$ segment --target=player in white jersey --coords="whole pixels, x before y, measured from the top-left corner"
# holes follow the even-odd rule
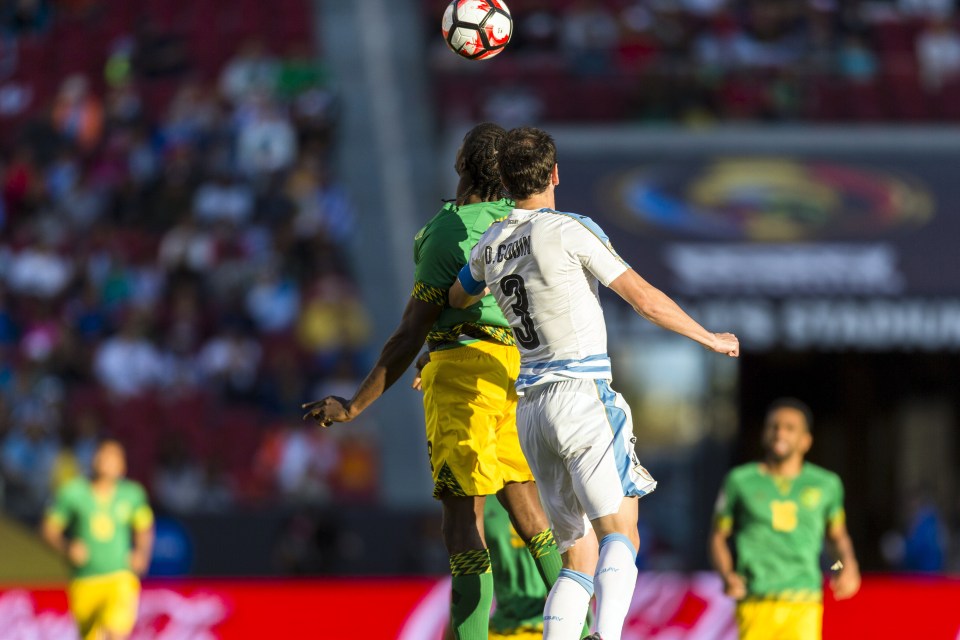
[[[740,353],[736,336],[708,332],[679,308],[670,298],[646,282],[617,255],[603,231],[587,217],[555,211],[554,188],[560,183],[553,138],[539,129],[521,128],[510,131],[499,148],[501,181],[516,201],[516,209],[485,231],[449,293],[451,306],[470,306],[487,290],[492,292],[512,327],[521,355],[521,372],[516,384],[521,396],[517,416],[521,446],[533,472],[565,566],[548,597],[544,613],[544,637],[553,640],[577,638],[594,591],[597,599],[596,634],[590,637],[619,640],[636,581],[637,499],[656,488],[656,482],[637,460],[630,409],[621,396],[610,388],[611,369],[606,350],[606,332],[597,284],[603,283],[627,300],[644,319],[697,341],[708,349],[735,357]],[[599,559],[576,543],[586,534],[585,513],[600,540]]]

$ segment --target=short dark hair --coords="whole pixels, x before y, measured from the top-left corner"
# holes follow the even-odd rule
[[[504,128],[494,123],[486,122],[475,126],[465,135],[456,163],[455,168],[460,178],[460,185],[458,189],[458,200],[465,201],[470,195],[475,195],[484,201],[494,201],[503,197],[503,186],[500,179],[498,159],[500,145],[507,132]]]
[[[542,130],[530,127],[523,127],[510,130],[501,143],[500,156],[500,177],[509,195],[515,199],[524,199],[546,190],[549,186],[553,169],[557,162],[557,154],[555,142],[549,134]]]
[[[771,414],[780,409],[787,408],[799,411],[804,417],[808,432],[812,433],[813,427],[813,412],[807,404],[797,398],[791,397],[782,397],[771,402],[767,409],[765,416],[765,422]]]

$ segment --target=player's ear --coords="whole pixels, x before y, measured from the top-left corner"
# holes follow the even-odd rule
[[[800,445],[803,454],[805,454],[809,451],[812,446],[813,442],[813,437],[811,432],[807,429],[805,429],[801,438]]]
[[[558,166],[559,165],[555,164],[552,170],[551,178],[551,182],[554,186],[558,186],[560,181],[559,180],[559,175]]]

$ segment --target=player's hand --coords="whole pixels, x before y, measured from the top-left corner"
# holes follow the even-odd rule
[[[350,415],[350,404],[348,400],[334,396],[329,396],[321,400],[308,403],[302,405],[302,409],[308,410],[303,417],[304,420],[311,417],[319,426],[328,427],[335,422],[350,422],[355,416]]]
[[[712,351],[728,355],[732,357],[738,357],[740,352],[740,346],[738,338],[733,333],[714,333],[715,340],[711,348]]]
[[[138,576],[143,576],[147,571],[149,567],[150,559],[145,553],[138,551],[132,551],[129,555],[129,563],[131,571]]]
[[[71,540],[67,547],[67,558],[70,564],[78,568],[86,565],[89,559],[89,552],[87,546],[80,540]]]
[[[724,587],[724,592],[727,596],[737,600],[743,599],[747,594],[745,582],[742,576],[734,572],[722,576]]]
[[[861,577],[858,568],[849,566],[845,566],[836,575],[831,578],[830,585],[835,599],[840,600],[851,598],[859,591],[861,584]]]
[[[419,356],[415,363],[416,373],[411,386],[415,390],[422,391],[422,370],[430,361],[430,352],[425,352]]]

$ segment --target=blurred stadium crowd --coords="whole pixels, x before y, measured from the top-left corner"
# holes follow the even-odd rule
[[[331,172],[330,143],[336,132],[337,100],[328,72],[316,60],[311,7],[306,0],[219,2],[215,0],[17,0],[0,4],[0,374],[0,493],[3,509],[28,521],[36,517],[53,487],[88,467],[96,437],[110,434],[126,444],[131,476],[146,483],[159,507],[180,514],[278,500],[318,503],[375,499],[377,445],[370,425],[324,433],[300,425],[298,407],[303,401],[335,391],[365,369],[369,322],[350,268],[349,250],[356,212]]]
[[[448,117],[470,120],[486,118],[509,123],[540,121],[631,121],[644,124],[677,123],[697,126],[719,121],[898,121],[960,121],[960,33],[953,0],[513,0],[508,3],[516,22],[510,53],[496,64],[470,64],[447,55],[431,18],[427,26],[437,78],[436,95],[445,104]],[[450,105],[449,95],[468,98]]]

